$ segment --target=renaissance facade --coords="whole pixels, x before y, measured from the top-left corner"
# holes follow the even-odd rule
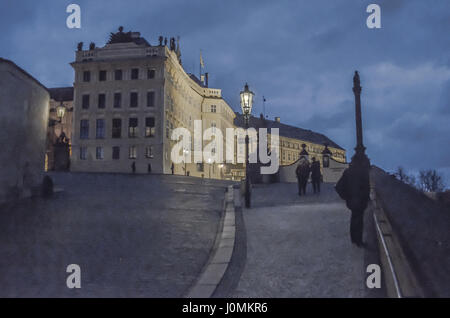
[[[222,97],[220,89],[208,87],[208,78],[200,80],[193,75],[185,72],[181,60],[181,52],[178,39],[171,38],[169,43],[164,37],[159,37],[159,44],[152,46],[137,32],[123,32],[123,27],[116,33],[112,33],[108,42],[104,47],[97,47],[92,42],[85,51],[81,42],[78,46],[75,61],[71,64],[75,71],[70,170],[83,172],[156,173],[188,175],[207,178],[239,180],[245,176],[244,164],[205,162],[197,163],[193,162],[194,140],[189,148],[182,150],[187,159],[180,163],[174,163],[171,158],[172,147],[176,142],[171,139],[173,129],[184,126],[194,136],[194,121],[201,120],[202,135],[207,128],[217,129],[225,132],[227,128],[243,127],[242,115],[235,113]],[[330,146],[332,158],[345,163],[345,150],[323,135],[299,128],[281,124],[278,120],[272,121],[262,118],[251,117],[250,126],[256,128],[268,128],[268,138],[270,143],[270,128],[280,128],[280,165],[288,165],[296,162],[302,149],[302,144],[320,160],[325,143]],[[227,142],[222,142],[222,153],[226,153]],[[243,144],[236,139],[235,149]]]
[[[159,45],[152,46],[137,32],[124,32],[121,28],[118,33],[113,33],[108,43],[103,48],[97,48],[92,42],[88,50],[83,50],[82,43],[79,44],[75,62],[71,64],[75,71],[74,94],[74,113],[72,141],[71,171],[102,172],[170,173],[213,178],[222,178],[224,166],[217,164],[199,164],[189,163],[173,164],[171,160],[171,149],[174,142],[170,139],[173,128],[186,127],[193,136],[194,120],[202,120],[203,129],[214,127],[224,130],[228,127],[233,127],[234,112],[222,98],[220,89],[213,89],[184,71],[181,62],[181,54],[179,45],[172,37],[169,47],[160,36]],[[186,149],[186,155],[190,155],[191,149]]]

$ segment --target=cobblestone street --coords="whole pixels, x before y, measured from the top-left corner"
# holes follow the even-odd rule
[[[62,187],[65,191],[55,194],[52,199],[27,199],[12,209],[0,211],[0,297],[182,297],[201,271],[210,254],[219,223],[226,182],[177,176],[62,173],[53,175],[56,187]],[[66,284],[66,266],[73,263],[81,266],[81,289],[67,289]]]
[[[363,267],[364,251],[352,245],[349,238],[349,225],[350,213],[335,192],[332,185],[324,183],[321,195],[308,194],[304,197],[298,197],[296,184],[275,184],[255,187],[252,196],[253,208],[243,210],[245,225],[247,233],[247,258],[245,267],[238,285],[232,296],[237,297],[364,297],[364,275]]]

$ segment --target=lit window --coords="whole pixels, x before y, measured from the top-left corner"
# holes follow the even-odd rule
[[[137,157],[137,147],[135,146],[130,146],[129,149],[129,159],[136,159]]]
[[[155,134],[155,118],[153,117],[147,117],[145,120],[145,137],[153,137]]]
[[[138,131],[138,118],[129,118],[129,137],[133,138],[136,137],[137,137]]]
[[[146,146],[145,154],[146,158],[151,158],[155,157],[153,155],[153,147],[151,146]]]

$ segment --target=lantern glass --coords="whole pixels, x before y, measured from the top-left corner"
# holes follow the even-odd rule
[[[66,110],[64,106],[62,104],[58,106],[57,106],[56,110],[57,114],[57,117],[61,119],[63,118],[65,114],[65,110]]]
[[[241,108],[244,115],[248,115],[250,114],[252,109],[253,99],[254,94],[251,90],[250,92],[248,85],[246,84],[243,91],[240,92]]]

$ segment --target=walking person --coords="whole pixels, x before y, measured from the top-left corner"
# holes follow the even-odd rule
[[[296,169],[296,174],[298,182],[298,192],[300,197],[302,195],[306,195],[306,188],[310,173],[310,166],[308,161],[305,157],[301,157],[299,161],[299,163]]]
[[[363,241],[363,226],[364,212],[368,205],[370,193],[370,189],[369,174],[370,164],[368,160],[362,157],[360,160],[352,160],[349,167],[345,171],[335,187],[337,192],[342,199],[346,201],[347,207],[351,210],[350,233],[351,241],[359,247],[363,247],[366,245]]]
[[[148,166],[148,174],[151,174],[152,170],[151,163],[149,163]]]
[[[172,163],[171,166],[171,174],[174,175],[174,163]]]
[[[136,165],[134,160],[131,166],[132,170],[133,175],[134,174],[136,173]]]
[[[313,189],[314,194],[315,193],[320,193],[321,174],[320,169],[320,162],[315,160],[317,159],[314,157],[312,158],[311,171],[311,177]]]

